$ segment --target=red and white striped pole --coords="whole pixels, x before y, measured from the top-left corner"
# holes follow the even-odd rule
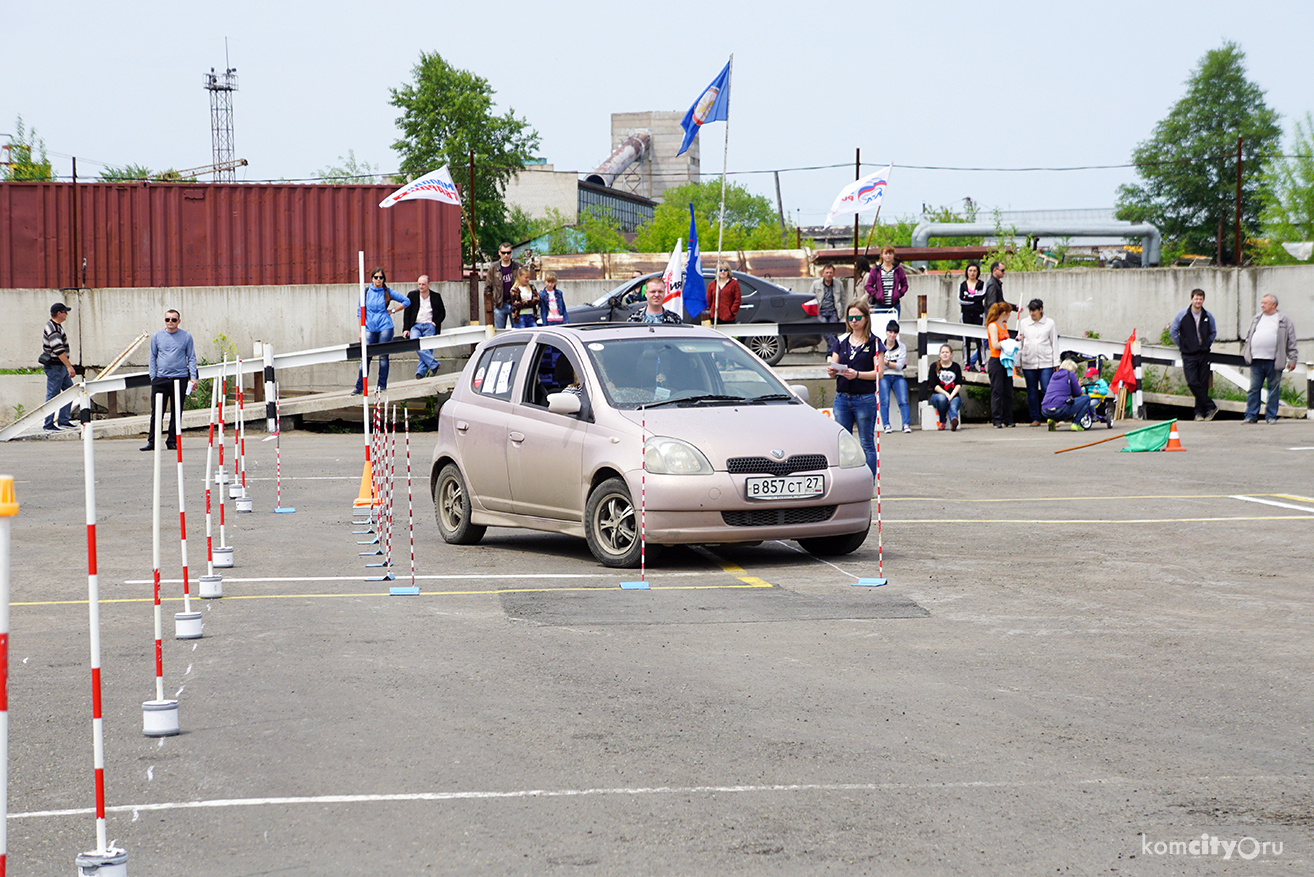
[[[372,440],[367,348],[365,272],[364,251],[358,251],[358,288],[360,289],[359,310],[361,369],[361,385],[365,459],[364,460],[364,475],[369,475],[373,485],[373,474],[371,460],[371,446]],[[371,497],[371,506],[374,506],[373,497]],[[364,498],[358,498],[358,503]]]
[[[392,573],[392,550],[394,527],[395,475],[396,439],[396,405],[393,405],[391,422],[389,432],[388,470],[387,475],[387,523],[385,551],[386,568],[390,577]]]
[[[239,356],[236,361],[236,391],[237,425],[234,431],[234,451],[235,475],[240,471],[239,485],[236,493],[230,491],[230,495],[246,497],[246,474],[244,444],[245,429],[244,412],[244,395],[242,361]]]
[[[649,589],[646,579],[646,422],[646,408],[640,405],[641,419],[641,439],[640,443],[641,463],[640,520],[639,534],[640,546],[640,580],[636,582],[621,582],[622,589]]]
[[[14,477],[9,475],[0,475],[0,877],[5,877],[7,850],[8,714],[8,643],[10,628],[10,579],[12,518],[19,512],[14,489]],[[99,728],[99,681],[98,658],[93,644],[93,675],[95,722]],[[85,406],[87,400],[84,381],[82,401]]]
[[[860,578],[853,586],[875,587],[887,584],[887,580],[883,574],[883,557],[882,534],[880,477],[880,405],[879,396],[877,394],[874,432],[876,457],[875,480],[876,516],[878,539],[878,577],[874,579],[870,578]]]
[[[415,588],[414,520],[413,516],[412,473],[409,445],[409,409],[406,408],[403,416],[405,435],[405,445],[407,480],[408,512],[407,521],[408,525],[410,560],[410,585]]]
[[[281,395],[279,384],[275,381],[274,390],[275,416],[277,427],[275,433],[276,463],[276,504],[275,513],[284,514],[295,513],[296,509],[292,507],[285,508],[281,504]]]
[[[143,703],[143,735],[154,737],[169,736],[179,733],[177,701],[164,699],[162,648],[162,626],[160,592],[160,534],[161,448],[163,444],[163,411],[166,403],[163,394],[157,394],[156,407],[157,417],[152,426],[154,451],[153,456],[152,525],[154,632],[156,683],[155,699]]]
[[[226,519],[225,496],[228,479],[224,465],[226,389],[226,373],[227,361],[225,355],[219,379],[218,398],[218,430],[216,442],[219,458],[219,466],[213,477],[217,489],[219,501],[219,526],[220,542],[219,547],[213,550],[215,567],[230,568],[234,566],[234,549],[226,544]]]
[[[212,531],[212,480],[209,476],[213,462],[214,442],[219,379],[216,375],[212,382],[210,411],[206,460],[204,469],[205,493],[205,520],[207,572],[200,579],[199,589],[201,598],[222,598],[222,576],[215,575],[213,538]]]
[[[107,847],[104,741],[102,712],[101,653],[96,525],[96,506],[94,446],[90,398],[84,378],[80,390],[80,417],[83,433],[84,489],[87,541],[89,627],[89,645],[92,689],[92,720],[94,785],[96,827],[96,848],[88,856],[119,854],[121,850],[110,851]],[[6,616],[8,600],[6,595],[4,601]]]
[[[177,468],[177,482],[180,528],[180,546],[182,567],[184,611],[175,615],[175,634],[177,639],[196,639],[202,637],[202,614],[198,612],[192,613],[190,606],[190,588],[185,511],[185,503],[182,430],[182,401],[183,395],[181,386],[177,380],[173,382],[175,433],[175,445]]]

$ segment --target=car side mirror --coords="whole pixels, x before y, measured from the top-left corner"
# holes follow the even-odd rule
[[[573,393],[552,393],[547,396],[548,409],[551,413],[570,416],[578,414],[581,409],[581,397]]]
[[[810,404],[810,394],[808,388],[804,385],[790,385],[791,392],[805,404]]]

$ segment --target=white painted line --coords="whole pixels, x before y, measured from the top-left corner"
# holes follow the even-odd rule
[[[1314,450],[1314,446],[1303,446],[1299,447],[1294,447],[1288,448],[1288,450],[1295,451],[1303,451]]]
[[[464,574],[442,575],[415,575],[416,580],[455,581],[478,580],[529,580],[542,579],[565,580],[588,579],[618,579],[617,573],[570,574],[533,573],[529,574]],[[238,583],[315,582],[343,581],[348,582],[362,582],[362,576],[349,576],[266,577],[233,578],[225,576],[224,581]],[[725,575],[722,570],[705,570],[661,573],[651,578],[694,578]],[[125,580],[122,584],[135,585],[152,584],[153,580]],[[162,579],[160,584],[180,584],[182,579]]]
[[[419,801],[449,801],[606,796],[703,795],[757,793],[910,791],[925,792],[980,789],[1127,785],[1143,783],[1143,778],[1114,776],[1072,780],[1004,781],[967,781],[936,783],[860,783],[749,785],[530,790],[402,793],[394,794],[305,796],[229,799],[107,806],[106,812],[131,813],[176,810],[307,804],[316,805]],[[1303,776],[1204,776],[1193,778],[1195,782],[1238,781],[1252,783],[1309,779]],[[9,813],[9,819],[39,818],[89,815],[95,812],[94,808],[72,809]]]
[[[1296,510],[1308,513],[1314,513],[1314,508],[1307,506],[1303,506],[1255,497],[1237,495],[1230,498],[1246,501],[1277,507]]]

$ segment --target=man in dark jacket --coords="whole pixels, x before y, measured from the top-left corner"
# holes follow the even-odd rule
[[[446,317],[445,306],[440,294],[430,291],[430,281],[428,275],[421,275],[417,281],[417,289],[410,292],[408,298],[409,302],[404,310],[403,327],[403,337],[408,339],[432,336],[441,331],[442,323]],[[416,379],[437,374],[439,363],[428,350],[421,349],[418,353]]]
[[[1002,282],[1005,272],[1004,264],[1000,261],[993,261],[990,267],[990,277],[986,282],[982,304],[984,312],[988,314],[992,305],[998,302],[1003,302]]]
[[[508,294],[514,284],[517,273],[522,266],[512,258],[512,245],[505,241],[500,244],[498,252],[499,260],[489,264],[485,285],[485,300],[491,301],[494,314],[494,326],[499,329],[506,328],[512,311]]]
[[[1217,336],[1217,327],[1213,316],[1203,307],[1206,295],[1202,289],[1194,289],[1191,293],[1191,305],[1177,313],[1170,326],[1170,335],[1182,354],[1183,368],[1186,384],[1195,397],[1195,420],[1212,420],[1219,409],[1209,396],[1210,374],[1209,357],[1211,346]]]

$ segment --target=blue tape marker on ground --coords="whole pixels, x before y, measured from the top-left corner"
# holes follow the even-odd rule
[[[390,587],[390,595],[396,596],[419,595],[420,591],[419,586],[403,586],[399,587]]]
[[[882,586],[888,583],[888,580],[884,578],[863,578],[851,584],[856,587],[877,587]]]
[[[283,514],[295,513],[297,509],[293,508],[277,508],[273,511],[276,513]]]
[[[645,581],[639,581],[637,582],[621,582],[621,589],[649,589],[649,584]]]

